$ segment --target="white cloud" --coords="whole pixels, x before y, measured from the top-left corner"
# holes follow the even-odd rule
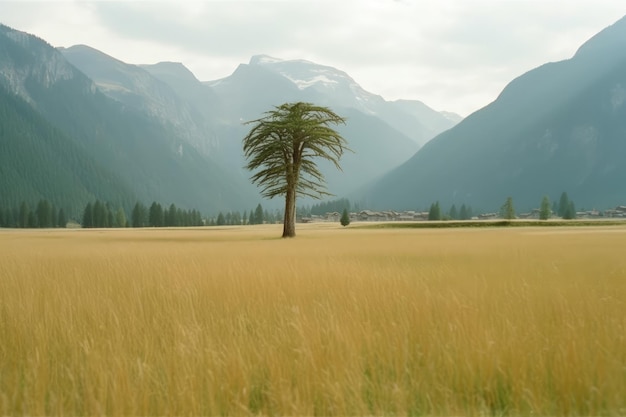
[[[585,40],[626,14],[626,4],[621,0],[448,0],[431,1],[411,0],[326,0],[276,1],[267,0],[171,1],[0,1],[0,22],[36,35],[56,46],[86,44],[129,63],[152,63],[165,60],[182,62],[202,80],[218,79],[232,73],[239,63],[247,62],[253,54],[266,54],[287,59],[306,59],[344,70],[366,89],[389,99],[418,99],[437,109],[454,111],[466,115],[495,99],[505,85],[515,77],[541,64],[570,57]]]

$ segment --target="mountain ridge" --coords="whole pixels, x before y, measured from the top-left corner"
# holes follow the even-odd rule
[[[434,138],[405,163],[392,171],[377,183],[371,184],[366,198],[379,207],[387,205],[405,208],[425,207],[438,200],[445,206],[467,204],[488,211],[496,210],[509,195],[523,211],[538,206],[544,194],[556,199],[564,190],[582,207],[609,207],[624,203],[626,178],[619,170],[618,155],[623,155],[626,150],[626,48],[621,48],[624,42],[621,36],[626,30],[626,18],[617,22],[585,43],[572,58],[542,65],[511,81],[493,103],[470,115],[454,127]],[[594,51],[610,51],[611,59],[598,60]]]
[[[244,179],[225,173],[220,166],[201,154],[191,146],[170,126],[159,125],[150,116],[104,94],[91,79],[67,61],[61,52],[37,37],[3,26],[0,31],[0,89],[27,103],[34,113],[27,117],[32,120],[45,118],[44,128],[61,132],[57,144],[67,140],[85,156],[81,159],[93,159],[93,169],[79,171],[90,188],[84,193],[76,186],[75,198],[68,199],[62,204],[72,204],[67,210],[73,212],[86,203],[85,198],[116,200],[122,197],[123,189],[129,189],[132,197],[125,198],[125,208],[129,214],[128,200],[134,198],[145,203],[152,201],[177,204],[181,208],[199,208],[205,211],[223,210],[231,206],[246,207],[258,199],[252,195],[244,196],[242,191],[248,186]],[[45,195],[45,181],[22,180],[22,186],[9,186],[10,194],[3,194],[0,206],[7,201],[26,200],[33,204],[38,195]],[[3,146],[17,139],[46,141],[53,135],[24,135],[10,138],[3,137]],[[49,171],[67,163],[62,156],[57,154],[53,158],[41,159]],[[106,183],[117,183],[120,196],[108,194]],[[0,124],[10,124],[12,116],[6,112]],[[101,172],[115,173],[116,180],[103,176]],[[11,150],[24,149],[13,142]],[[22,161],[29,156],[20,154],[15,157]]]

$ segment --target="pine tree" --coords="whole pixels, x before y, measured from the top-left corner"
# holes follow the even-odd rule
[[[502,218],[507,219],[514,219],[515,217],[515,209],[514,209],[512,197],[508,197],[503,205],[500,210],[500,214]]]
[[[441,220],[441,212],[439,203],[438,201],[435,203],[431,204],[428,217],[428,220]]]
[[[459,214],[459,219],[462,220],[467,220],[469,219],[467,211],[467,208],[465,204],[462,204]]]
[[[148,227],[162,227],[164,218],[162,206],[154,200],[149,209],[148,222]]]
[[[54,228],[58,227],[58,212],[55,206],[51,204],[49,209],[50,215],[50,223],[49,227],[54,227]]]
[[[172,203],[169,208],[164,212],[165,221],[164,225],[167,226],[174,227],[179,226],[179,222],[177,216],[177,209],[174,203]]]
[[[115,227],[121,228],[126,227],[127,220],[126,219],[126,215],[124,209],[121,207],[119,207],[115,215]]]
[[[83,212],[82,221],[82,227],[85,228],[93,228],[94,226],[94,216],[93,207],[91,202],[89,202],[86,206]]]
[[[93,206],[93,223],[92,227],[100,228],[107,227],[107,219],[108,215],[106,210],[106,206],[97,199]]]
[[[254,219],[254,224],[263,224],[264,218],[264,212],[262,207],[260,203],[259,203],[256,208],[255,210]]]
[[[569,200],[568,196],[566,192],[563,192],[560,197],[558,206],[558,210],[557,212],[560,217],[564,218],[569,207]]]
[[[116,220],[115,217],[116,213],[114,212],[113,208],[109,202],[108,202],[104,205],[105,207],[105,215],[106,223],[104,227],[115,227]]]
[[[551,214],[551,206],[550,201],[548,196],[547,195],[543,197],[540,208],[539,216],[540,220],[547,220],[550,218]]]
[[[60,208],[58,214],[57,219],[57,223],[58,227],[62,228],[66,228],[67,222],[67,218],[63,209],[64,208]]]
[[[19,209],[18,226],[18,227],[23,228],[24,228],[28,227],[28,216],[30,211],[28,205],[25,201],[22,201],[22,202]]]
[[[575,206],[573,201],[569,200],[568,203],[567,209],[565,211],[563,215],[563,219],[575,219],[576,217],[576,211]]]
[[[347,148],[345,139],[330,126],[344,124],[346,120],[327,108],[307,103],[286,103],[266,113],[264,117],[247,123],[254,125],[243,141],[244,154],[249,163],[245,167],[253,172],[252,181],[261,187],[263,196],[269,198],[285,196],[285,205],[282,237],[295,237],[296,205],[296,196],[319,198],[330,194],[326,191],[324,176],[315,164],[315,159],[323,159],[340,169],[339,160]]]
[[[135,205],[131,214],[132,227],[138,228],[141,227],[145,227],[147,220],[147,209],[142,203],[138,202]]]
[[[458,220],[459,219],[459,215],[456,206],[453,204],[450,209],[449,214],[450,219],[454,220]]]
[[[27,227],[30,228],[36,228],[37,226],[37,219],[35,213],[31,210],[29,210],[28,217],[28,223]]]
[[[350,223],[350,219],[349,214],[347,208],[344,208],[340,221],[341,225],[344,226],[344,227],[349,225]]]
[[[51,208],[50,203],[46,200],[41,199],[38,203],[36,209],[37,225],[40,228],[47,228],[52,227],[51,214]]]

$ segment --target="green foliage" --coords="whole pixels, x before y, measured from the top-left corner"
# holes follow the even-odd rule
[[[38,202],[35,214],[36,214],[36,220],[38,228],[46,228],[55,227],[56,225],[54,209],[48,201],[43,199]]]
[[[309,215],[323,215],[330,212],[342,212],[345,208],[349,211],[358,211],[358,208],[356,204],[353,205],[347,198],[341,198],[335,200],[327,201],[312,205],[309,210]]]
[[[85,228],[90,228],[95,227],[94,224],[94,220],[93,207],[90,201],[85,207],[82,218],[82,227]]]
[[[177,208],[174,204],[170,205],[169,209],[163,210],[162,205],[156,202],[152,203],[149,209],[142,203],[136,202],[131,213],[131,219],[129,224],[126,213],[122,207],[115,209],[108,203],[104,203],[97,200],[92,204],[91,202],[87,204],[83,212],[82,226],[87,228],[92,227],[104,228],[111,227],[118,227],[118,228],[130,226],[137,228],[149,226],[154,227],[174,226],[178,227],[201,226],[205,224],[199,211],[195,210],[184,210]]]
[[[467,220],[471,219],[473,215],[472,212],[471,207],[467,206],[464,203],[461,207],[459,214],[459,220]]]
[[[568,210],[569,206],[569,200],[568,196],[566,192],[563,192],[560,197],[558,206],[557,211],[558,216],[563,217],[565,217],[566,211]]]
[[[552,213],[551,212],[551,207],[550,200],[548,196],[544,196],[541,203],[539,215],[540,220],[545,220],[549,219]]]
[[[576,217],[576,209],[573,201],[569,200],[568,203],[567,207],[564,212],[563,215],[563,219],[575,219]]]
[[[247,123],[254,125],[243,141],[243,152],[248,161],[246,168],[253,172],[251,181],[261,187],[262,195],[269,198],[285,195],[285,204],[283,237],[295,237],[296,196],[307,196],[318,199],[329,194],[326,190],[324,177],[313,159],[319,158],[329,161],[340,171],[339,160],[347,148],[346,140],[329,125],[345,124],[345,119],[339,116],[326,107],[316,106],[310,103],[284,103],[267,112],[264,117]]]
[[[511,227],[586,227],[588,226],[597,227],[599,223],[595,220],[588,220],[590,221],[579,220],[575,222],[563,221],[548,221],[534,220],[515,221],[503,220],[493,221],[475,220],[477,221],[459,222],[378,222],[374,224],[359,225],[355,228],[374,229],[410,229],[465,228],[488,228]],[[602,226],[624,226],[624,220],[606,220],[602,222]]]
[[[230,211],[225,213],[223,212],[219,212],[217,217],[209,219],[208,225],[212,226],[221,225],[236,225],[253,224],[257,223],[250,223],[251,220],[247,217],[242,216],[241,211]],[[263,221],[263,213],[261,210],[261,221]],[[253,215],[252,211],[250,214]]]
[[[453,204],[450,209],[448,213],[449,218],[452,220],[458,220],[459,218],[459,214],[458,212],[455,204]]]
[[[263,224],[264,218],[264,212],[261,204],[259,203],[256,208],[254,212],[253,224]]]
[[[97,228],[120,227],[124,227],[116,225],[116,215],[110,204],[99,201],[101,200],[96,200],[93,204],[90,202],[86,205],[83,211],[82,221],[81,223],[83,228]]]
[[[58,227],[63,228],[65,228],[67,224],[67,220],[68,221],[64,210],[62,207],[59,211],[57,218],[57,223]]]
[[[328,125],[335,124],[345,124],[345,120],[327,108],[307,103],[300,102],[296,103],[286,103],[266,113],[265,117],[245,123],[254,125],[243,141],[244,156],[249,160],[246,168],[255,172],[251,178],[253,182],[261,187],[263,196],[270,198],[285,194],[292,188],[298,195],[316,198],[330,194],[325,191],[324,178],[313,161],[314,157],[325,159],[341,170],[338,162],[344,151],[348,149],[345,139]]]
[[[64,207],[72,217],[79,217],[86,201],[92,201],[96,194],[117,201],[130,201],[131,192],[117,176],[97,162],[87,148],[75,142],[72,137],[51,123],[28,104],[16,96],[8,93],[0,86],[0,168],[0,193],[4,207],[18,206],[22,201],[34,203],[41,201],[47,201],[51,207]],[[36,224],[43,220],[46,225],[54,219],[35,207]]]
[[[33,209],[26,201],[22,201],[19,206],[9,207],[4,207],[0,206],[0,227],[7,228],[48,228],[65,227],[67,222],[64,208],[57,210],[55,206],[45,199],[40,199]]]
[[[572,200],[570,200],[566,192],[563,192],[560,197],[558,206],[557,211],[558,215],[564,219],[576,219],[576,211],[574,203]]]
[[[137,202],[134,207],[132,211],[131,217],[131,221],[132,227],[137,228],[143,227],[147,226],[148,222],[148,209],[141,202]]]
[[[429,211],[428,220],[434,221],[441,220],[442,218],[440,206],[438,201],[436,202],[431,204]]]
[[[0,206],[15,207],[26,200],[33,208],[40,199],[48,200],[53,207],[63,207],[68,218],[80,219],[85,205],[98,199],[130,212],[135,201],[150,201],[161,198],[176,202],[181,207],[198,206],[208,210],[216,210],[226,206],[247,204],[251,193],[245,185],[245,180],[232,175],[216,161],[187,144],[177,128],[165,125],[160,120],[110,98],[94,88],[93,82],[82,73],[67,65],[53,47],[40,40],[25,34],[21,42],[16,42],[0,31],[0,60],[3,64],[3,79],[11,79],[16,73],[32,74],[25,79],[25,88],[32,101],[27,102],[0,84]],[[41,68],[52,64],[66,75],[61,80],[46,84]],[[110,210],[107,223],[115,223],[115,210]]]
[[[128,226],[127,225],[126,215],[122,207],[119,207],[115,215],[115,221],[112,227],[116,227],[120,228]]]
[[[500,216],[505,219],[514,219],[515,217],[515,211],[513,203],[512,197],[507,197],[506,201],[500,209]]]
[[[344,208],[340,220],[341,225],[344,226],[344,227],[349,225],[350,223],[350,219],[348,211],[346,208]]]
[[[162,206],[158,202],[153,202],[150,207],[149,210],[148,222],[148,226],[153,227],[162,227],[164,224],[164,218]]]

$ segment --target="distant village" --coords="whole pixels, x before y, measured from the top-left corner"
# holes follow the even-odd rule
[[[383,222],[402,221],[429,221],[429,211],[424,211],[420,212],[416,211],[392,211],[394,210],[383,211],[361,210],[362,211],[349,213],[351,223],[355,221],[374,222],[379,221]],[[620,205],[613,209],[608,209],[603,211],[597,210],[580,211],[576,212],[576,219],[626,218],[626,206]],[[342,214],[338,212],[329,212],[323,215],[312,215],[301,219],[302,223],[321,222],[339,222]],[[471,218],[471,220],[492,220],[502,218],[500,213],[482,213]],[[540,219],[540,209],[535,209],[530,212],[517,214],[516,218],[521,219]]]

